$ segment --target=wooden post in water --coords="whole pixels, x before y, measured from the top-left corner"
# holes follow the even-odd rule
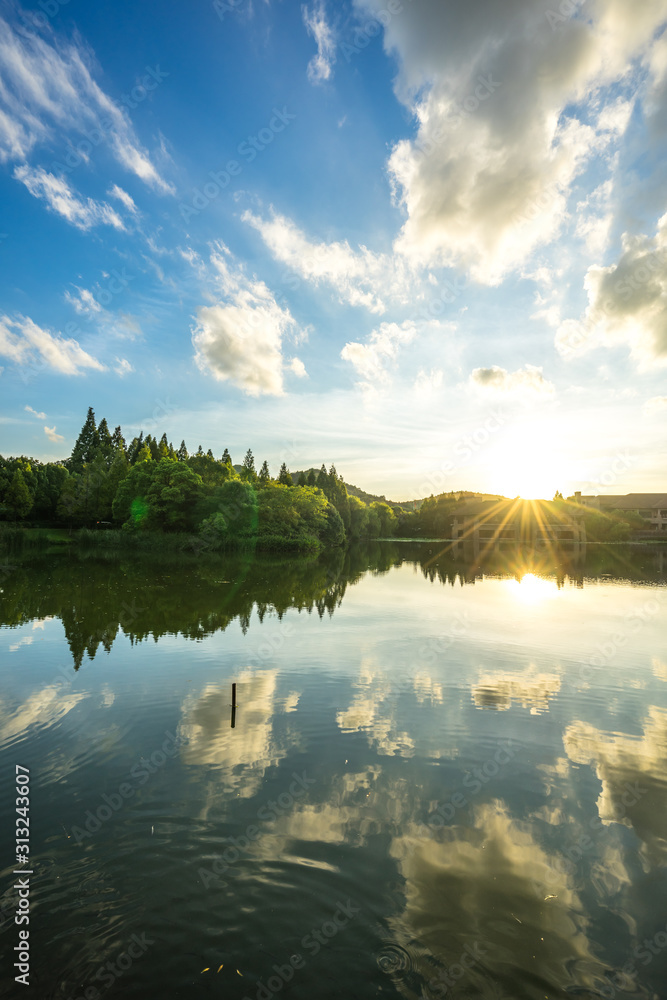
[[[236,702],[236,683],[232,683],[232,696],[231,719],[231,728],[235,728]]]

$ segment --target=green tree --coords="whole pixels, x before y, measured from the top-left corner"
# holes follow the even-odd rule
[[[265,485],[270,479],[270,473],[268,463],[265,459],[258,475],[258,485],[261,486]]]
[[[181,444],[177,452],[178,461],[187,461],[188,457],[188,453],[186,445],[184,440],[182,440]]]
[[[317,475],[314,469],[312,467],[308,473],[305,480],[305,485],[313,487],[317,486]]]
[[[194,528],[194,510],[203,493],[203,484],[201,478],[186,465],[165,458],[154,464],[151,473],[151,482],[143,498],[147,506],[145,525],[148,529],[188,531]]]
[[[279,475],[277,480],[280,484],[288,486],[293,486],[293,481],[285,462],[283,462],[280,469]]]
[[[4,503],[14,520],[25,518],[33,506],[33,500],[23,475],[21,469],[17,468],[14,472],[10,483],[5,493],[4,499]]]
[[[391,537],[394,535],[397,523],[397,519],[395,514],[391,507],[385,503],[379,501],[375,501],[370,505],[371,509],[377,514],[380,524],[380,535],[385,538]]]
[[[89,407],[86,419],[75,444],[69,460],[69,470],[73,473],[82,473],[85,463],[92,461],[97,453],[100,444],[93,407]]]
[[[114,429],[112,436],[112,449],[115,457],[121,450],[126,455],[126,444],[120,425]]]
[[[254,482],[256,478],[256,474],[253,454],[251,449],[249,448],[242,462],[241,477],[244,481]]]
[[[231,468],[232,464],[232,460],[229,452],[227,448],[225,448],[222,457],[222,462],[229,465]]]

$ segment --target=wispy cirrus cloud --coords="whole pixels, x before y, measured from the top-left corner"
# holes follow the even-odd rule
[[[141,146],[127,111],[106,94],[94,79],[92,70],[93,58],[90,52],[80,44],[63,40],[52,29],[46,38],[25,26],[20,27],[13,17],[0,17],[0,162],[10,160],[25,162],[39,144],[74,133],[83,138],[78,143],[92,149],[93,143],[85,137],[95,134],[95,145],[104,137],[117,162],[160,194],[174,194],[174,187],[162,177],[147,151]]]
[[[33,168],[25,165],[14,168],[14,177],[22,183],[34,197],[44,200],[50,210],[60,215],[77,228],[85,231],[97,225],[110,225],[119,230],[125,230],[123,221],[113,208],[105,202],[98,202],[90,198],[82,200],[76,196],[65,179],[49,173],[42,168]]]
[[[386,312],[388,300],[405,304],[415,293],[412,271],[406,262],[392,255],[371,252],[364,245],[354,250],[347,241],[313,242],[289,219],[275,212],[268,218],[263,218],[248,210],[242,215],[243,220],[257,230],[274,258],[288,266],[300,277],[316,285],[328,283],[337,293],[341,301],[368,309],[372,313],[381,314]]]
[[[310,60],[307,70],[308,78],[313,84],[321,83],[331,78],[332,70],[336,57],[336,45],[335,32],[327,20],[326,11],[324,0],[318,0],[311,9],[306,5],[302,5],[302,13],[303,21],[309,34],[313,37],[317,45],[317,54]]]
[[[38,412],[28,405],[27,404],[24,408],[25,411],[30,413],[34,415],[37,419],[42,420],[46,419],[47,414],[43,412]]]

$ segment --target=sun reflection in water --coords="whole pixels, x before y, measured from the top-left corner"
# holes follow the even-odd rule
[[[516,599],[524,603],[533,605],[558,596],[559,592],[556,581],[542,578],[532,573],[525,573],[520,580],[513,579],[506,582]]]

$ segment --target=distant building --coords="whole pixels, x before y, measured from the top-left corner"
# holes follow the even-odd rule
[[[567,500],[604,512],[616,511],[637,514],[649,522],[646,527],[646,531],[655,532],[667,532],[667,493],[632,493],[625,495],[617,495],[583,496],[579,491]]]
[[[455,542],[471,541],[476,552],[481,547],[497,547],[504,543],[537,545],[550,542],[573,546],[576,551],[586,544],[586,532],[582,517],[572,513],[564,514],[548,502],[536,502],[518,500],[488,501],[474,500],[462,503],[455,510],[452,525],[452,537]]]

